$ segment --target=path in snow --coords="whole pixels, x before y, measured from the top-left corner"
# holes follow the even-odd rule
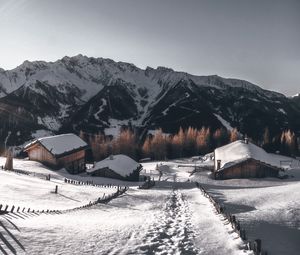
[[[192,228],[191,221],[191,213],[189,209],[188,202],[180,191],[174,190],[166,202],[166,205],[164,209],[150,228],[148,232],[142,241],[144,244],[139,247],[137,252],[140,254],[153,254],[157,253],[162,254],[198,254],[197,249],[194,245],[193,241],[194,235]]]

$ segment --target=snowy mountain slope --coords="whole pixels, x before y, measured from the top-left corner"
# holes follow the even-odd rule
[[[197,76],[163,67],[140,69],[132,64],[100,58],[89,58],[85,56],[80,55],[73,57],[65,57],[55,62],[36,61],[32,62],[26,61],[15,69],[7,71],[0,69],[0,119],[2,126],[0,133],[0,139],[5,140],[10,129],[12,133],[8,139],[9,144],[19,144],[31,138],[31,133],[37,130],[47,130],[58,133],[63,132],[78,132],[82,130],[89,132],[103,132],[112,128],[117,130],[124,125],[132,125],[143,131],[161,127],[168,133],[176,132],[180,126],[209,127],[215,129],[224,126],[225,122],[232,127],[237,127],[241,133],[247,133],[251,136],[258,137],[266,126],[272,127],[271,132],[277,133],[286,128],[291,128],[300,133],[300,105],[293,100],[278,93],[264,90],[257,86],[246,81],[235,79],[226,79],[215,75],[211,76]]]
[[[296,95],[291,98],[292,101],[300,107],[300,93]]]

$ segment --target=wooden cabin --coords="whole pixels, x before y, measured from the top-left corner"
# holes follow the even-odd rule
[[[273,155],[268,153],[261,148],[251,143],[247,140],[240,140],[216,149],[214,153],[215,155],[215,164],[214,168],[213,175],[215,179],[223,179],[246,178],[256,178],[273,177],[277,177],[282,169],[280,165],[280,160]]]
[[[246,178],[256,178],[273,177],[277,177],[281,169],[277,167],[272,166],[263,162],[250,158],[233,164],[227,167],[223,167],[223,168],[219,170],[214,172],[214,178],[217,179],[225,179]]]
[[[87,145],[82,139],[74,134],[64,134],[60,135],[52,136],[40,138],[28,144],[24,147],[24,151],[27,152],[29,159],[40,162],[54,169],[66,168],[67,171],[72,174],[76,174],[85,171],[85,152]]]
[[[141,169],[142,169],[142,165],[138,163],[129,157],[125,155],[120,154],[118,155],[112,155],[109,157],[101,161],[95,163],[93,167],[94,168],[88,169],[85,171],[93,176],[97,176],[110,178],[123,180],[126,181],[139,181],[139,177]]]

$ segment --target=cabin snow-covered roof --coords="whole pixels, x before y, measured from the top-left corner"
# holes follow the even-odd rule
[[[42,145],[44,147],[53,155],[58,156],[72,152],[76,150],[78,150],[83,149],[87,147],[87,143],[82,140],[81,138],[74,134],[70,133],[71,134],[64,134],[53,136],[45,137],[37,139],[26,145],[25,144],[24,150],[27,151],[31,147],[36,144],[38,143]]]
[[[219,170],[222,170],[231,166],[247,160],[249,159],[253,159],[278,168],[282,168],[281,163],[282,158],[276,155],[268,153],[262,148],[257,146],[250,142],[246,143],[241,140],[239,140],[234,142],[216,149],[215,150],[215,163],[217,160],[221,160],[221,165]]]
[[[118,154],[119,155],[114,155],[107,158],[101,161],[95,163],[94,167],[86,170],[89,173],[91,173],[104,168],[108,168],[118,174],[124,177],[128,176],[138,168],[141,166],[139,163],[127,156],[126,155]]]

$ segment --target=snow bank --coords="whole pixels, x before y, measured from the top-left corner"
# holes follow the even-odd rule
[[[78,149],[86,147],[87,145],[82,139],[74,134],[64,134],[60,135],[52,136],[40,138],[28,144],[24,147],[25,150],[29,148],[32,144],[38,143],[42,144],[46,149],[54,155],[58,155],[72,151],[76,149]]]
[[[118,155],[114,155],[103,160],[96,163],[94,167],[86,170],[89,174],[103,168],[108,168],[112,170],[116,173],[124,177],[128,176],[138,168],[141,165],[129,157],[125,155],[120,154]]]

